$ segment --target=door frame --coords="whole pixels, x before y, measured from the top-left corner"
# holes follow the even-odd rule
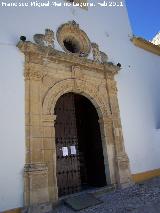
[[[51,51],[50,47],[39,47],[38,45],[31,42],[26,42],[20,41],[17,46],[25,55],[24,78],[25,76],[25,126],[26,148],[26,157],[24,171],[24,205],[29,205],[51,201],[57,201],[58,199],[57,181],[56,174],[56,159],[55,136],[55,132],[54,123],[56,119],[54,112],[55,105],[58,99],[64,94],[70,92],[76,93],[84,96],[89,99],[96,109],[98,114],[102,141],[106,179],[109,184],[115,184],[119,186],[129,186],[132,182],[128,156],[125,151],[120,114],[118,103],[117,88],[114,76],[120,69],[116,66],[108,63],[102,64],[95,62],[85,58],[74,57],[57,50]]]

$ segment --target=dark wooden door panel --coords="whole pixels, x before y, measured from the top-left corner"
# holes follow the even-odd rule
[[[75,109],[74,98],[74,94],[70,93],[66,94],[59,99],[56,105],[55,109],[55,113],[57,116],[55,125],[56,139],[57,164],[57,177],[59,196],[60,196],[76,192],[80,190],[81,183],[80,178],[80,165],[78,155],[78,141],[77,134]]]
[[[76,192],[90,187],[100,187],[106,185],[106,181],[103,152],[101,138],[100,129],[98,121],[98,115],[95,108],[89,100],[81,95],[77,95],[72,93],[69,93],[62,96],[57,102],[55,109],[55,113],[57,117],[55,125],[56,137],[57,166],[57,178],[58,190],[59,196],[61,196]]]

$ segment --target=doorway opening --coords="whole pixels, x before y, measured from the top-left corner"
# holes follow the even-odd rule
[[[102,187],[106,185],[106,179],[104,163],[103,151],[101,138],[100,127],[98,121],[98,115],[96,110],[92,103],[84,96],[73,93],[68,93],[61,96],[58,100],[55,107],[55,115],[57,116],[55,126],[56,145],[57,159],[57,178],[58,192],[59,196],[61,196],[77,192],[86,189],[93,187]]]

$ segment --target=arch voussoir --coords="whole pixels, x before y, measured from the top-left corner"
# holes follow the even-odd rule
[[[90,83],[87,84],[87,82],[79,79],[70,79],[65,79],[67,80],[63,80],[57,83],[49,90],[44,99],[43,106],[43,114],[53,114],[53,110],[57,101],[59,97],[66,93],[71,92],[73,92],[84,95],[86,97],[90,100],[98,111],[100,117],[102,117],[102,114],[104,114],[104,110],[106,106],[106,100],[102,98],[105,96],[99,92],[95,86]]]

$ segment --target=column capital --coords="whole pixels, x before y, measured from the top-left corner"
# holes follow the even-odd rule
[[[26,173],[30,172],[28,173],[38,172],[42,172],[47,173],[48,171],[48,167],[46,163],[28,163],[26,165],[25,163],[24,169],[25,174]]]
[[[48,122],[46,123],[51,122],[53,123],[56,119],[57,116],[53,114],[44,114],[42,117],[42,121],[44,122]]]

